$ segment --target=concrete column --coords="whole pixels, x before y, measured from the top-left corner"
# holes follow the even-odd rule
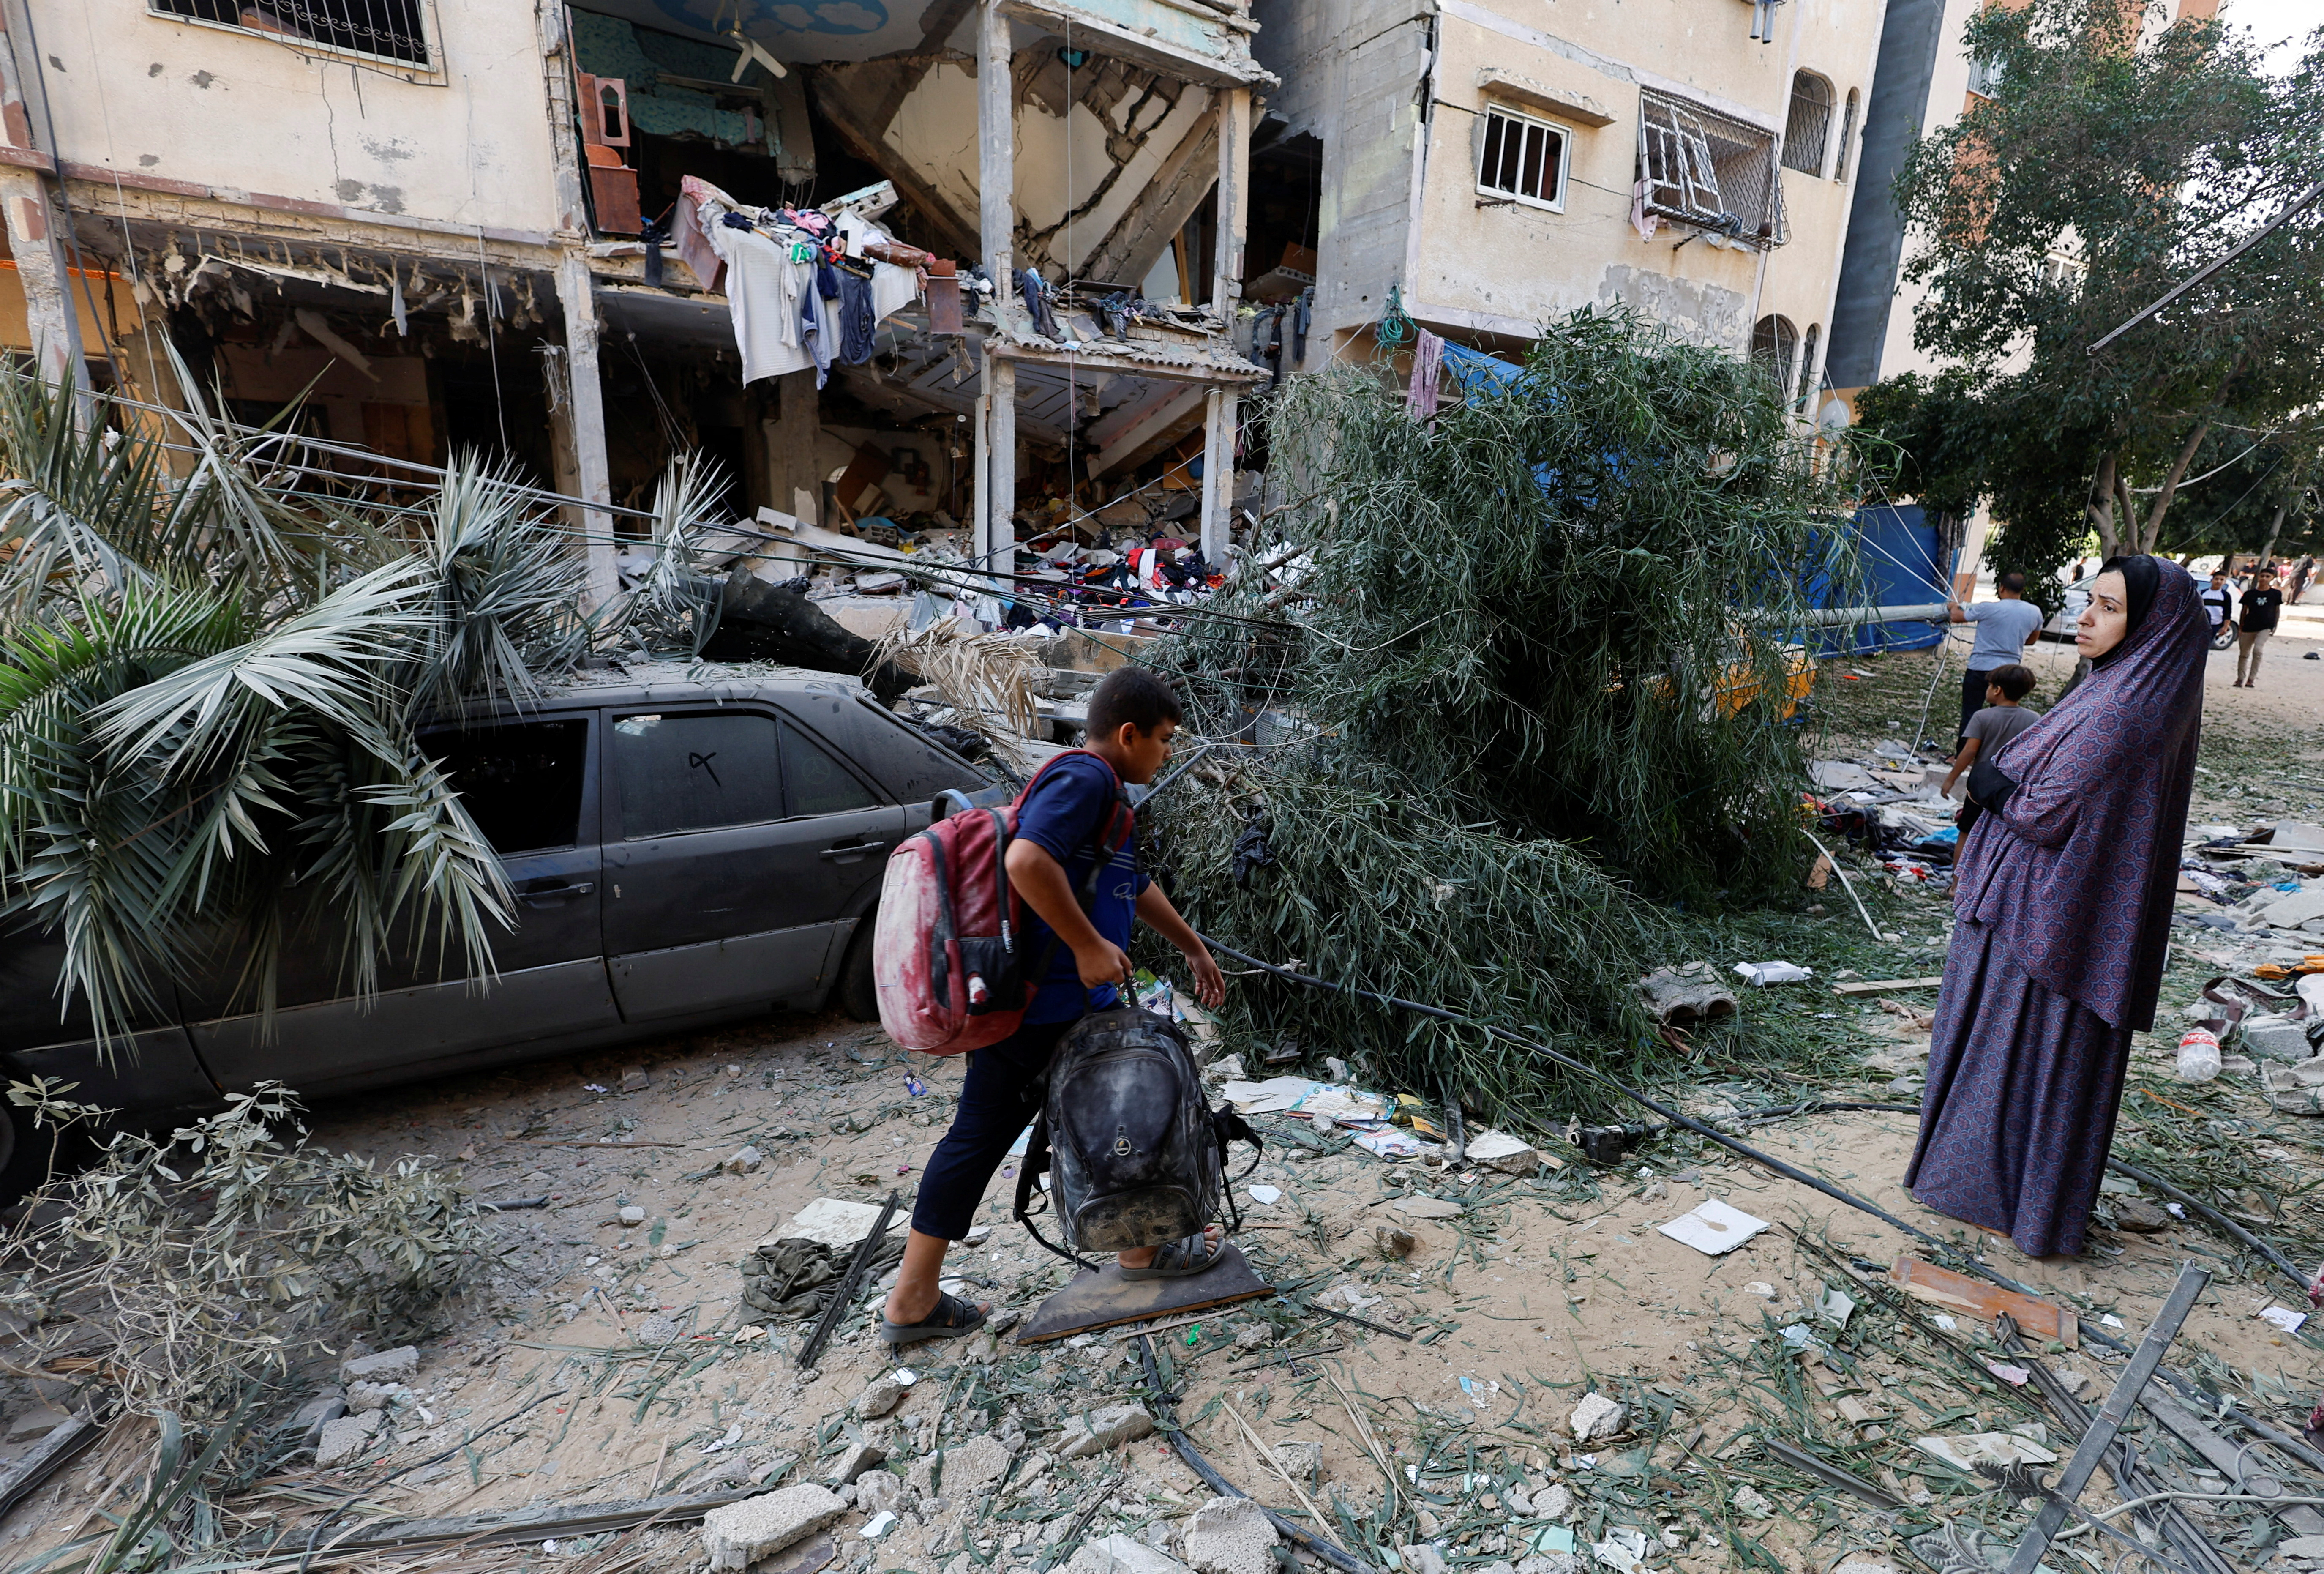
[[[28,331],[42,376],[58,380],[68,378],[84,394],[88,387],[84,348],[60,222],[52,208],[40,169],[54,170],[54,149],[42,149],[34,127],[34,111],[43,106],[28,99],[16,53],[17,7],[0,8],[0,134],[12,155],[0,167],[0,209],[25,299]]]
[[[586,251],[568,249],[558,265],[557,286],[564,318],[567,386],[556,415],[558,453],[571,465],[574,476],[567,494],[598,505],[610,505],[610,483],[599,362],[599,328]],[[568,520],[586,534],[590,606],[604,607],[619,592],[611,514],[595,508],[567,508]]]
[[[819,398],[813,368],[779,375],[774,382],[775,411],[766,427],[770,500],[771,507],[812,524],[819,524],[823,490],[818,459]]]
[[[993,314],[998,324],[1015,318],[1012,255],[1015,211],[1013,190],[1013,102],[1010,24],[994,0],[980,0],[977,39],[980,254],[995,290]],[[986,412],[979,430],[980,474],[984,481],[975,537],[975,552],[984,566],[1005,572],[1013,570],[1013,508],[1016,487],[1015,366],[993,355],[988,342],[983,365]]]
[[[1222,563],[1231,535],[1235,437],[1239,417],[1239,396],[1231,389],[1213,388],[1206,393],[1205,437],[1201,515],[1201,549],[1206,563],[1215,568]]]

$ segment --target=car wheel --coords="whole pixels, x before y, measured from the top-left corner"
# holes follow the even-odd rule
[[[2235,633],[2233,627],[2229,626],[2214,636],[2211,642],[2211,649],[2218,651],[2224,651],[2232,647],[2235,643]]]
[[[835,989],[835,1001],[842,1011],[856,1021],[875,1022],[880,1017],[872,963],[873,939],[877,909],[866,912],[857,925],[844,960]]]

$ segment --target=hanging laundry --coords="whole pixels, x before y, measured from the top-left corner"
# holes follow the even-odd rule
[[[745,384],[804,369],[814,359],[803,344],[798,309],[800,297],[813,295],[798,287],[807,272],[789,262],[787,249],[746,224],[737,228],[721,221],[714,223],[705,237],[720,261]]]
[[[1055,340],[1059,338],[1058,325],[1049,302],[1049,291],[1047,282],[1038,272],[1031,270],[1017,270],[1016,280],[1027,309],[1032,319],[1035,330],[1046,338]]]
[[[680,258],[706,291],[719,291],[725,264],[703,234],[699,217],[703,203],[708,199],[731,206],[731,201],[722,190],[690,175],[682,179],[680,198],[670,220],[671,241]]]
[[[876,346],[872,279],[848,266],[837,270],[840,287],[840,346],[836,358],[844,365],[862,365],[870,359]]]
[[[1416,341],[1407,394],[1407,412],[1416,421],[1425,421],[1433,419],[1438,409],[1439,382],[1443,340],[1426,329],[1416,328]]]
[[[1647,213],[1645,205],[1651,183],[1642,179],[1635,183],[1630,221],[1643,240],[1652,239],[1661,222],[1660,215]]]
[[[1312,285],[1302,291],[1295,303],[1294,317],[1293,355],[1295,368],[1304,365],[1307,338],[1312,319],[1314,289]]]

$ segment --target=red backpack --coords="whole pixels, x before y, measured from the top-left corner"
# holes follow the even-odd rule
[[[1023,903],[1010,888],[1004,863],[1019,810],[1048,770],[1074,755],[1103,759],[1090,750],[1070,750],[1047,761],[1007,809],[980,808],[956,812],[900,843],[887,863],[873,940],[873,972],[881,1026],[897,1044],[944,1057],[997,1043],[1017,1031],[1061,943],[1054,939],[1037,963],[1028,965],[1019,942],[1024,924]],[[1087,912],[1102,873],[1130,838],[1130,817],[1117,775],[1115,810],[1092,840],[1093,867],[1078,899]]]

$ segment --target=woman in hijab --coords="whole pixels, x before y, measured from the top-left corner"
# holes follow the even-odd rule
[[[2175,564],[2146,555],[2107,560],[2075,636],[2090,674],[2043,718],[1972,770],[1969,795],[1984,811],[1960,846],[1954,897],[1956,921],[1937,1012],[1919,1138],[1904,1182],[1924,1207],[2010,1239],[2029,1257],[2078,1255],[2111,1144],[2132,1032],[2152,1027],[2163,969],[2200,729],[2208,633],[2192,579]]]

